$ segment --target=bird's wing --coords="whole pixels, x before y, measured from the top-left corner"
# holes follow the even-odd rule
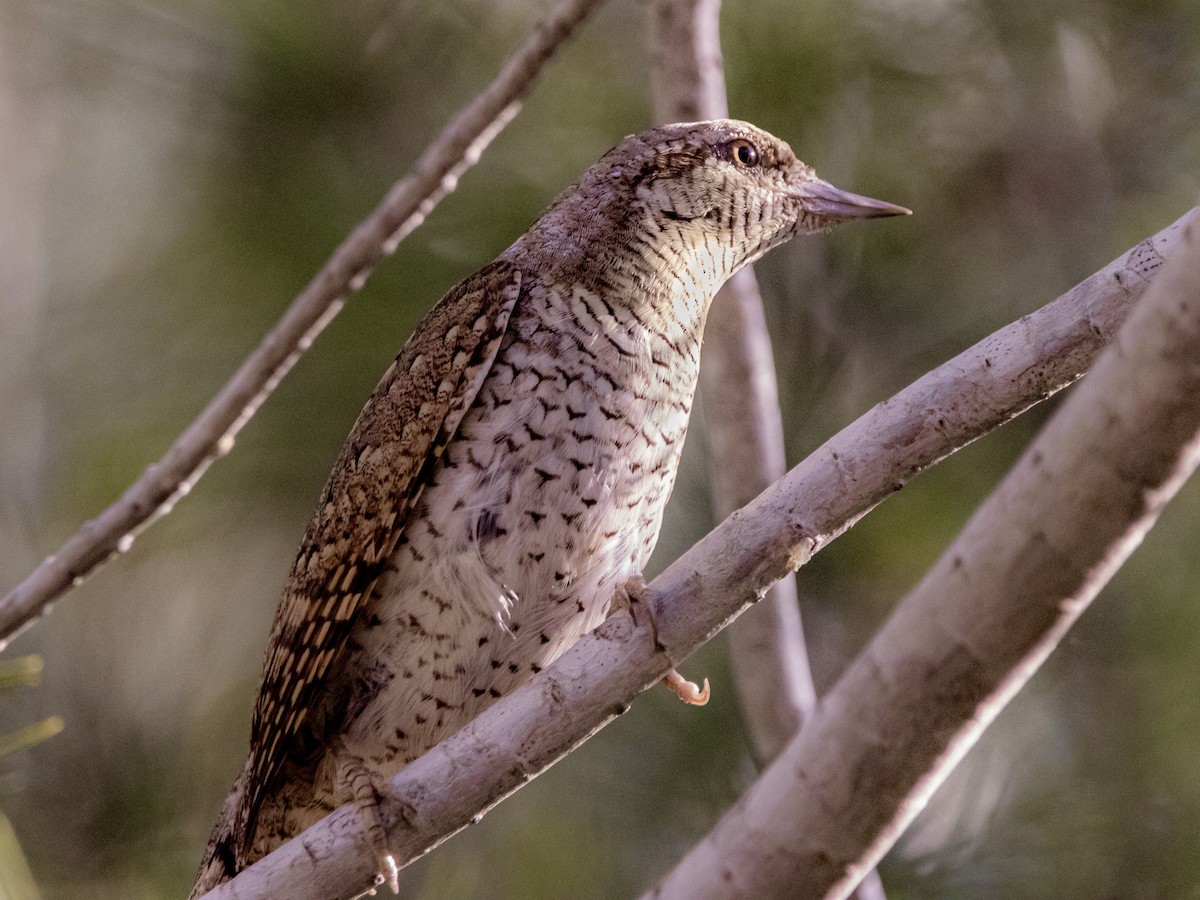
[[[275,617],[253,720],[247,790],[237,831],[244,851],[252,840],[254,822],[269,785],[330,666],[345,643],[355,617],[395,549],[427,479],[473,401],[495,357],[520,292],[521,274],[509,264],[498,260],[450,290],[418,326],[367,402],[341,451],[304,538]]]

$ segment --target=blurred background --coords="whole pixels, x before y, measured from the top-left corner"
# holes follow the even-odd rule
[[[165,450],[353,225],[549,7],[547,0],[141,0],[0,0],[0,583],[13,585]],[[726,2],[722,25],[732,111],[788,139],[804,159],[837,185],[913,207],[915,216],[797,241],[761,263],[793,463],[863,411],[971,343],[1056,296],[1189,208],[1200,190],[1200,4],[1192,0],[852,0]],[[613,0],[551,67],[524,110],[454,193],[373,277],[185,503],[13,645],[6,659],[40,653],[44,670],[0,683],[0,736],[42,723],[53,738],[0,757],[0,896],[19,898],[165,898],[185,895],[218,808],[245,755],[249,718],[271,615],[309,513],[341,441],[373,385],[420,317],[448,287],[507,247],[559,190],[624,135],[650,125],[642,5]],[[1200,898],[1200,484],[1190,485],[1028,688],[1007,709],[881,867],[890,898]],[[634,895],[666,870],[754,778],[757,765],[739,718],[722,639],[686,662],[687,675],[711,677],[715,700],[701,711],[656,688],[589,744],[405,874],[408,898],[604,898]],[[1050,411],[1048,403],[921,476],[799,573],[816,679],[827,687],[993,487]],[[712,526],[702,401],[656,559],[656,571]]]

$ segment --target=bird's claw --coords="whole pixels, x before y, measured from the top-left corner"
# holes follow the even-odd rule
[[[688,680],[672,668],[663,679],[665,685],[684,702],[692,705],[701,706],[706,705],[710,698],[711,693],[708,678],[704,679],[703,688]]]
[[[641,623],[642,618],[648,616],[650,594],[646,581],[640,573],[629,578],[618,587],[610,606],[609,615],[628,609],[636,625]],[[651,618],[650,623],[652,627],[654,623]]]
[[[387,836],[381,820],[378,799],[381,794],[371,773],[361,759],[352,753],[343,745],[338,745],[339,778],[342,790],[346,792],[358,808],[365,838],[374,851],[376,864],[375,885],[386,885],[394,895],[399,895],[398,866],[394,857],[387,849]],[[375,893],[373,888],[369,893]]]
[[[641,625],[644,616],[654,634],[654,639],[660,650],[666,650],[658,640],[657,626],[653,618],[650,602],[650,594],[646,580],[638,573],[617,588],[609,614],[628,609],[636,625]],[[665,685],[677,695],[682,701],[691,705],[701,706],[706,705],[710,698],[711,693],[708,679],[704,679],[703,688],[686,679],[672,667],[663,680]]]
[[[392,854],[385,852],[376,855],[376,863],[378,870],[376,874],[376,885],[386,884],[394,896],[399,894],[398,873],[398,867]]]

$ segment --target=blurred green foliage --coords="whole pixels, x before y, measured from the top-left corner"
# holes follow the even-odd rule
[[[329,0],[0,0],[0,421],[0,577],[12,584],[77,525],[113,499],[193,416],[339,241],[549,6],[540,1]],[[970,343],[1049,300],[1194,204],[1200,184],[1200,4],[1192,0],[809,0],[728,1],[722,18],[732,112],[782,135],[831,182],[913,207],[916,216],[796,242],[760,265],[794,462],[863,410]],[[560,57],[517,119],[454,193],[375,275],[185,504],[18,642],[46,658],[43,687],[0,695],[0,733],[58,714],[66,731],[7,760],[2,803],[45,899],[184,895],[223,795],[241,764],[266,629],[306,518],[341,440],[376,379],[417,321],[444,290],[508,245],[559,190],[618,139],[649,124],[642,10],[634,0],[614,0]],[[1200,553],[1200,493],[1191,486],[1032,683],[997,722],[882,866],[890,897],[1200,897]],[[406,896],[429,899],[626,897],[654,882],[755,776],[720,641],[687,662],[687,674],[712,678],[715,702],[698,711],[655,689],[593,742],[406,873]],[[799,574],[817,680],[826,687],[956,532],[1049,413],[1039,408],[917,479]],[[670,560],[711,526],[702,401],[656,560]],[[34,895],[0,833],[0,884]]]

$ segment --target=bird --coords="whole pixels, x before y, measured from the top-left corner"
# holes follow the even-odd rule
[[[357,803],[383,879],[395,889],[395,868],[376,809],[387,778],[536,674],[607,617],[623,586],[637,579],[654,548],[675,478],[697,383],[704,322],[713,296],[733,273],[789,239],[851,220],[910,214],[906,208],[844,191],[818,178],[782,140],[747,122],[720,119],[660,126],[627,137],[578,178],[504,253],[448,291],[409,337],[364,407],[333,466],[286,583],[272,626],[252,722],[249,755],[216,823],[191,897],[201,896],[348,801]],[[667,683],[686,701],[702,703],[708,694],[672,671]]]

